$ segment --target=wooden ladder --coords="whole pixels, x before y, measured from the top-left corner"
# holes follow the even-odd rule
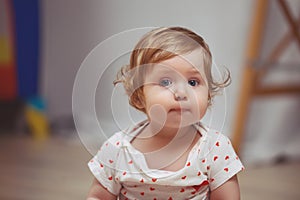
[[[269,0],[257,0],[256,4],[255,13],[252,23],[246,53],[246,59],[247,61],[244,67],[242,75],[242,81],[235,116],[233,127],[233,131],[232,143],[238,155],[242,146],[245,130],[245,128],[250,106],[255,97],[260,96],[287,95],[285,94],[300,94],[300,85],[295,85],[263,86],[260,84],[269,72],[274,68],[273,65],[291,42],[296,42],[300,51],[300,36],[299,27],[300,19],[295,19],[292,15],[286,0],[277,0],[278,5],[280,8],[285,19],[289,26],[289,30],[275,46],[265,61],[260,62],[256,62],[259,58],[261,48],[261,44],[263,44],[263,38],[266,21],[267,11],[269,4]]]

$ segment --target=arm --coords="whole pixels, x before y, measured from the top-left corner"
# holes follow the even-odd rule
[[[211,200],[240,200],[240,193],[238,181],[237,176],[235,175],[219,187],[212,191],[210,197]]]
[[[99,180],[95,179],[94,180],[91,187],[86,200],[116,200],[117,198],[117,197],[104,188],[98,181]]]

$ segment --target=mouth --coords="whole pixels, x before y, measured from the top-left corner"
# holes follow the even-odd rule
[[[191,110],[187,108],[173,108],[169,110],[171,111],[169,112],[178,112],[179,113],[188,112]]]

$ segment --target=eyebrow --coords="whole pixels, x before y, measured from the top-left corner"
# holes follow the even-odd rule
[[[202,74],[199,72],[201,71],[195,68],[191,68],[193,69],[186,71],[191,74],[197,74],[195,73],[200,74]]]
[[[173,70],[169,68],[158,68],[157,70],[163,73],[167,73],[175,71],[176,72],[178,71],[174,70]],[[201,70],[199,70],[194,67],[193,68],[188,70],[187,73],[192,74],[196,74],[197,73],[201,74],[200,71]]]

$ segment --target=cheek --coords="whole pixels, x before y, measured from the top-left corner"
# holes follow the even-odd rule
[[[155,121],[160,123],[164,123],[166,121],[167,117],[167,112],[165,108],[166,107],[164,107],[160,104],[152,104],[147,110],[147,115],[150,120],[151,118],[151,121]]]
[[[201,113],[202,117],[206,112],[209,104],[208,94],[203,97],[205,98],[201,98],[200,107],[201,109]]]
[[[208,93],[205,89],[205,91],[200,92],[196,94],[195,94],[194,98],[195,96],[193,103],[196,108],[194,108],[200,112],[199,114],[202,115],[206,112],[208,105]]]
[[[160,105],[162,107],[166,108],[169,104],[168,98],[169,99],[168,95],[165,95],[161,94],[159,95],[149,95],[145,97],[146,101],[145,100],[146,104],[146,109],[149,110],[150,110],[152,106],[156,105]]]
[[[169,90],[157,88],[158,87],[153,87],[149,88],[145,88],[144,93],[146,105],[146,107],[150,106],[154,104],[160,104],[163,106],[168,105],[170,97],[172,97],[172,93]]]
[[[208,106],[208,99],[203,100],[201,103],[203,104],[201,105],[200,106],[201,109],[200,110],[201,117],[202,116],[206,113]]]

